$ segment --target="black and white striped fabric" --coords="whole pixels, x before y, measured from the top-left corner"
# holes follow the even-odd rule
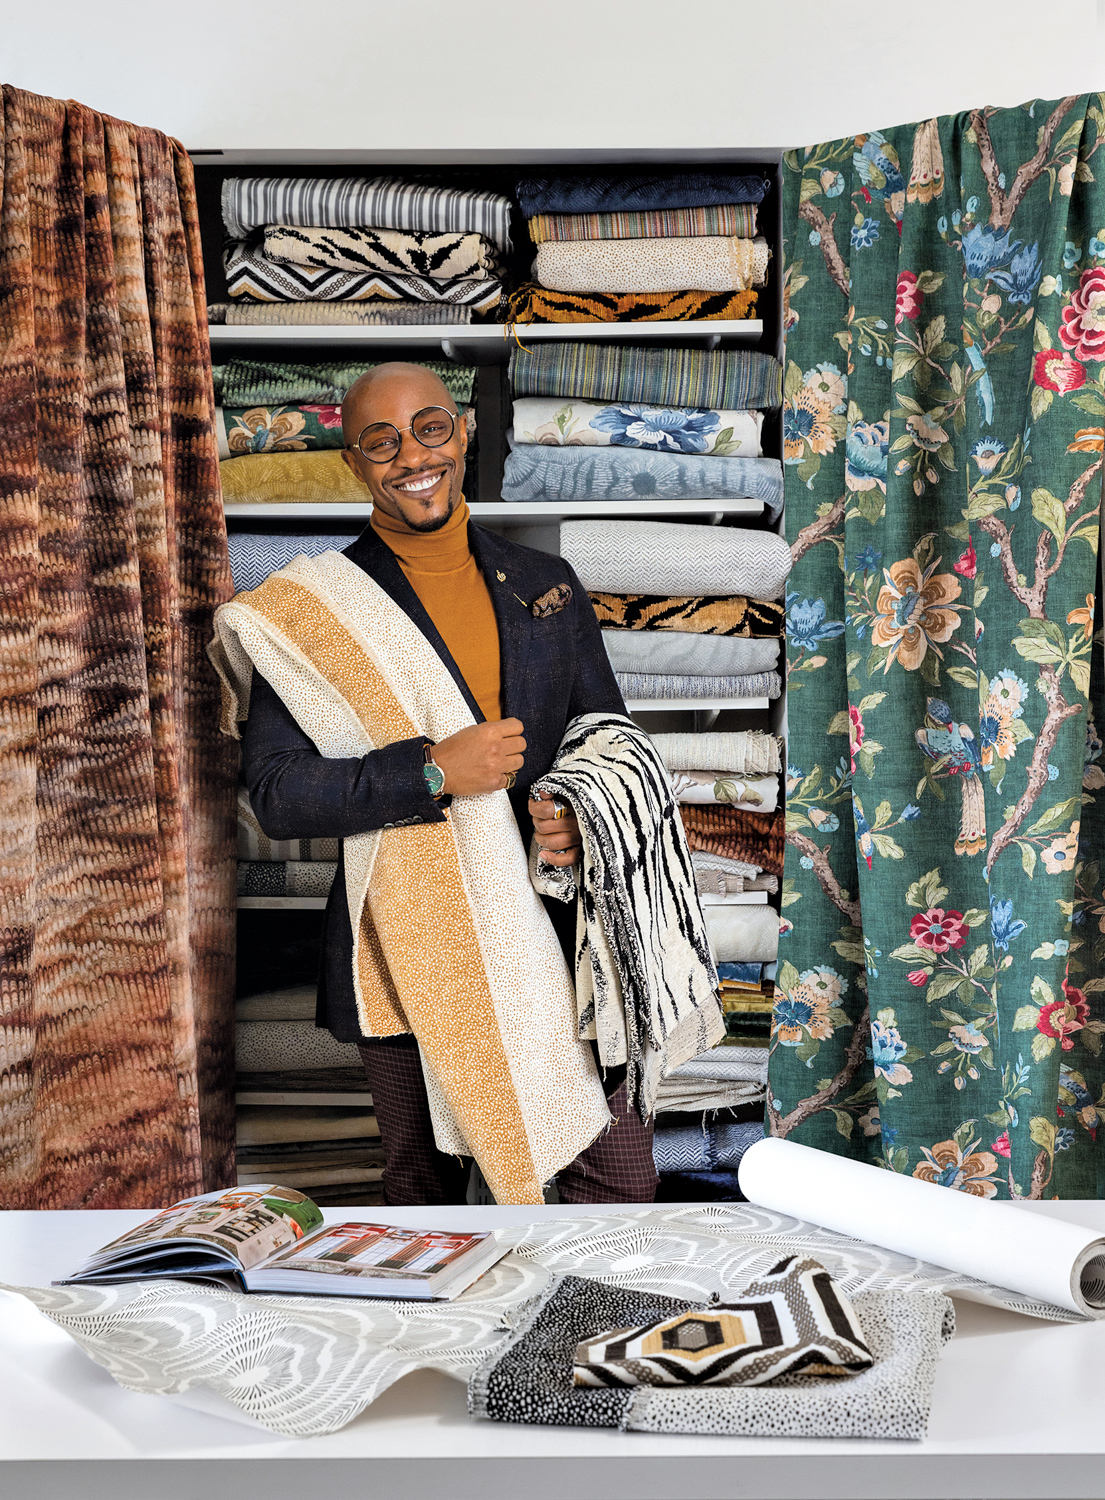
[[[339,301],[402,300],[470,306],[478,310],[490,310],[498,305],[502,284],[497,280],[460,278],[441,280],[406,274],[318,269],[269,261],[255,239],[228,242],[222,253],[229,297],[268,301]]]
[[[499,276],[502,267],[494,244],[475,233],[411,232],[380,229],[273,225],[264,227],[262,249],[267,260],[316,268],[357,272],[378,271],[447,280],[462,278],[486,280]]]
[[[874,1360],[850,1302],[819,1261],[790,1255],[743,1289],[737,1299],[686,1311],[634,1328],[611,1329],[578,1345],[573,1368],[573,1384],[591,1387],[761,1385],[780,1379],[847,1377],[871,1368]]]
[[[266,223],[306,226],[372,226],[378,228],[470,232],[481,234],[507,253],[511,248],[510,225],[511,200],[498,193],[413,184],[397,179],[226,178],[222,190],[222,214],[228,234],[239,240]]]
[[[715,992],[718,983],[696,889],[691,858],[667,771],[648,735],[627,717],[588,713],[571,721],[550,771],[535,784],[533,794],[566,801],[579,821],[583,848],[579,883],[570,867],[547,866],[533,849],[530,870],[537,891],[568,900],[579,894],[576,954],[576,982],[581,1036],[595,1038],[604,1067],[627,1063],[628,1102],[644,1118],[652,1113],[662,1074],[714,1046],[724,1035],[724,1022]]]

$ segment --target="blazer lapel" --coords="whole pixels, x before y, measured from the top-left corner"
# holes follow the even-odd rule
[[[393,552],[369,525],[344,553],[367,573],[409,617],[434,648],[456,683],[477,723],[484,722],[484,715],[444,641],[403,571]]]
[[[528,602],[521,597],[526,591],[514,557],[508,558],[498,535],[469,522],[469,544],[489,589],[499,630],[501,673],[501,696],[503,717],[519,717],[525,722],[527,667],[535,622]]]

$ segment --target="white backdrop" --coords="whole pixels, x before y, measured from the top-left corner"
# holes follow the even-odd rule
[[[889,0],[561,0],[322,0],[27,0],[6,6],[0,45],[2,81],[167,130],[190,148],[371,149],[790,146],[989,103],[1007,105],[1105,87],[1105,0],[944,0],[895,5]]]

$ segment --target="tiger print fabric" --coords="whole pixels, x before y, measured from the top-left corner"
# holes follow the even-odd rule
[[[660,630],[757,638],[779,638],[784,634],[785,605],[740,596],[664,597],[591,591],[589,595],[600,625],[605,629]]]
[[[66,103],[4,86],[0,275],[5,337],[0,367],[0,801],[4,854],[0,867],[0,1059],[0,1206],[7,1209],[152,1208],[233,1182],[234,775],[232,753],[218,735],[219,688],[205,655],[214,608],[232,592],[219,490],[200,241],[191,164],[182,148],[166,136]]]
[[[507,323],[693,321],[713,320],[742,320],[755,317],[757,291],[710,291],[688,290],[658,293],[625,293],[554,291],[534,283],[525,283],[504,300],[500,320]]]

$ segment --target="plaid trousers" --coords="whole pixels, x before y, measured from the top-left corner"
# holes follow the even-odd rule
[[[451,1156],[436,1149],[416,1038],[408,1034],[358,1043],[371,1091],[385,1155],[383,1179],[385,1201],[390,1205],[465,1204],[471,1159]],[[652,1156],[653,1123],[643,1124],[635,1112],[626,1108],[625,1068],[608,1070],[604,1087],[614,1123],[555,1178],[560,1201],[567,1203],[652,1203],[659,1183]]]

